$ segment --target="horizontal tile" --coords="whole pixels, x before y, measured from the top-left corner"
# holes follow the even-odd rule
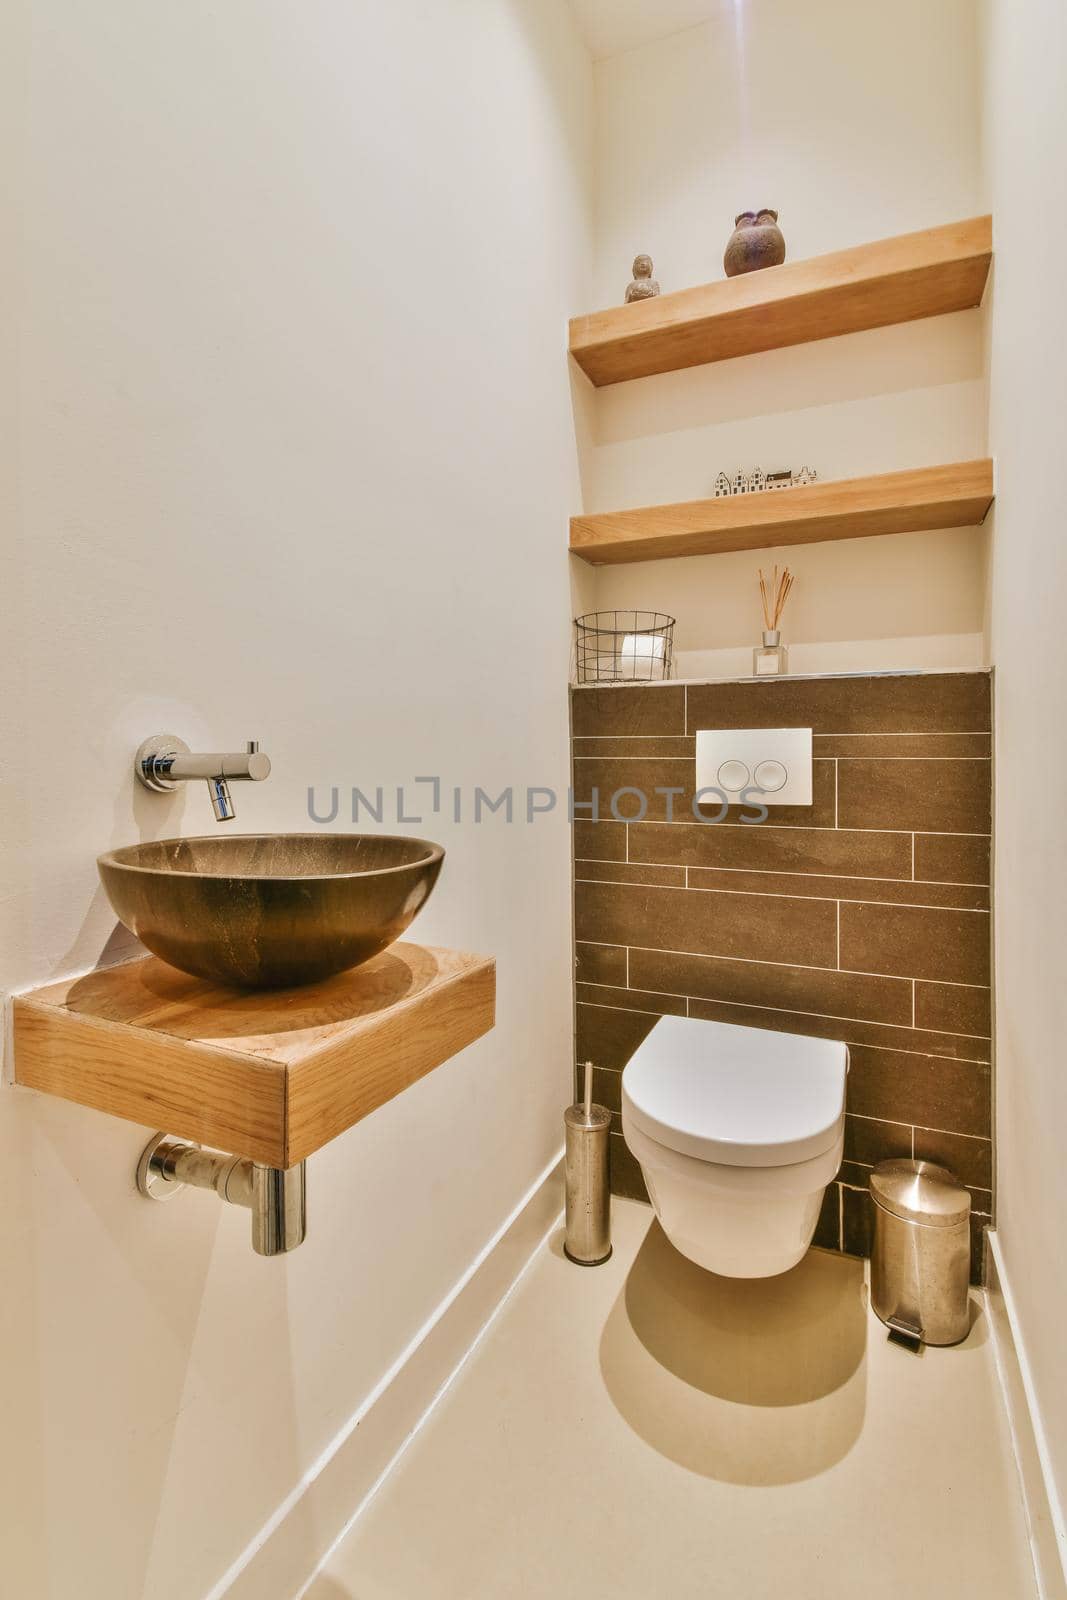
[[[695,739],[691,736],[649,736],[629,738],[601,737],[582,737],[573,739],[573,756],[577,758],[598,757],[669,757],[693,759],[695,755]]]
[[[697,685],[688,686],[688,732],[704,728],[811,726],[815,733],[987,732],[991,729],[989,675],[985,673],[941,674],[914,674],[812,678],[785,678],[774,681]]]
[[[923,1031],[837,1016],[813,1015],[809,1013],[740,1005],[726,1002],[690,999],[689,1015],[694,1018],[718,1021],[744,1026],[837,1040],[853,1046],[867,1046],[884,1050],[900,1050],[914,1054],[919,1060],[934,1055],[953,1061],[966,1061],[988,1066],[991,1041],[929,1031]]]
[[[871,1248],[871,1202],[869,1192],[865,1189],[858,1189],[842,1186],[841,1224],[842,1248],[845,1253],[856,1256],[869,1257]]]
[[[626,825],[610,821],[593,823],[589,821],[576,819],[572,827],[574,856],[587,860],[608,860],[625,861],[627,853]]]
[[[765,897],[608,884],[579,883],[575,885],[575,926],[578,939],[689,953],[778,962],[793,965],[830,967],[836,964],[837,906],[833,901],[781,897],[770,902]]]
[[[581,1064],[590,1059],[597,1068],[621,1072],[658,1020],[657,1015],[581,1003],[576,1006],[576,1062]]]
[[[577,736],[599,735],[603,736],[672,735],[685,734],[685,688],[677,685],[573,688],[571,698],[573,734]]]
[[[910,1158],[912,1154],[912,1128],[910,1124],[846,1114],[844,1152],[846,1161],[873,1166],[884,1160],[898,1158]]]
[[[915,1023],[918,1028],[942,1030],[958,1034],[981,1036],[987,1038],[991,1035],[991,991],[986,988],[918,981],[915,986]]]
[[[601,986],[580,983],[576,987],[576,997],[578,1001],[602,1007],[615,1007],[664,1015],[684,1016],[686,1012],[686,998],[675,995],[641,990],[636,988]]]
[[[990,830],[991,763],[987,760],[918,760],[854,759],[838,763],[838,822],[841,827],[975,834],[987,834]]]
[[[990,955],[990,919],[986,913],[841,902],[840,907],[840,967],[847,970],[983,985],[989,983]]]
[[[929,1160],[948,1167],[965,1186],[974,1183],[985,1190],[992,1186],[992,1146],[989,1139],[969,1137],[956,1133],[918,1127],[914,1128],[914,1153],[917,1158]]]
[[[813,752],[814,756],[869,759],[874,757],[899,758],[919,757],[978,758],[991,756],[991,734],[910,734],[906,733],[888,734],[816,734],[813,738]]]
[[[689,868],[687,884],[690,889],[717,889],[726,891],[777,894],[788,894],[868,902],[933,906],[977,910],[989,910],[990,890],[979,886],[948,884],[917,884],[910,880],[828,877],[811,874],[782,874]]]
[[[617,861],[588,861],[579,859],[574,862],[574,879],[584,881],[597,881],[680,887],[686,887],[686,870],[678,867],[646,866]]]
[[[909,833],[844,831],[827,826],[781,826],[774,810],[765,824],[716,827],[694,822],[632,824],[630,832],[630,860],[649,863],[672,864],[701,868],[903,879],[911,879],[912,841]]]
[[[840,1230],[840,1187],[835,1183],[830,1183],[825,1191],[812,1242],[815,1246],[826,1249],[839,1250],[841,1241]]]
[[[914,844],[915,878],[922,880],[988,885],[991,881],[990,862],[991,847],[989,838],[957,836],[949,834],[916,834]]]
[[[641,1201],[648,1203],[648,1193],[639,1163],[629,1150],[621,1133],[612,1132],[609,1136],[610,1186],[611,1193],[620,1197]]]
[[[627,950],[623,947],[602,945],[594,943],[578,942],[575,948],[575,970],[576,980],[594,984],[625,985],[627,980]]]
[[[639,949],[630,950],[630,981],[643,989],[684,994],[707,1001],[731,1003],[904,1025],[910,1024],[912,1007],[911,983],[907,980],[860,975],[768,963],[764,964]]]
[[[596,802],[596,817],[602,820],[623,821],[651,819],[663,821],[671,817],[692,817],[691,807],[695,784],[695,763],[690,759],[650,758],[642,761],[628,758],[604,757],[581,760],[574,762],[573,783],[575,806]],[[675,796],[663,791],[680,790]]]
[[[856,1115],[903,1122],[988,1138],[991,1127],[991,1073],[987,1065],[862,1045],[850,1046],[850,1063],[846,1095],[846,1108]]]

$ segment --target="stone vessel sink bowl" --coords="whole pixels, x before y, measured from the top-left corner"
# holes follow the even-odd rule
[[[307,984],[366,962],[401,936],[433,891],[445,855],[441,847],[428,841],[385,835],[316,833],[193,837],[149,842],[117,849],[97,858],[105,893],[119,919],[152,953],[185,972],[238,989],[272,989]]]

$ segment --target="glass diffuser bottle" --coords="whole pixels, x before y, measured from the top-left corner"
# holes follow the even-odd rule
[[[759,575],[761,601],[765,626],[762,635],[762,643],[753,649],[753,673],[756,677],[786,674],[788,668],[787,648],[781,641],[780,623],[786,600],[795,580],[787,567],[779,578],[777,565],[769,581],[760,568]]]

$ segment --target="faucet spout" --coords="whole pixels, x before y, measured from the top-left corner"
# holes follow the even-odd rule
[[[223,777],[213,777],[206,780],[216,821],[222,822],[236,819],[236,814],[227,780]]]

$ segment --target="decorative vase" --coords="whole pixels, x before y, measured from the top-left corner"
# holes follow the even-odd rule
[[[780,264],[785,260],[786,251],[785,240],[777,224],[778,212],[765,208],[755,212],[751,211],[743,212],[736,217],[734,231],[728,242],[724,256],[724,270],[729,277]]]
[[[754,648],[753,655],[753,676],[781,675],[787,671],[787,649],[781,642],[780,629],[762,631],[762,645]]]

